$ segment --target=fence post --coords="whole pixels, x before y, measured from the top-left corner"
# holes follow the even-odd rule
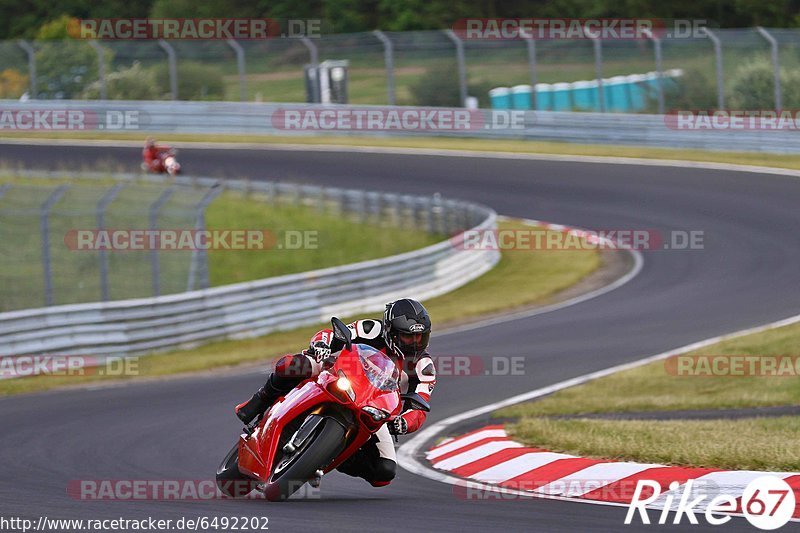
[[[319,60],[318,55],[318,49],[315,43],[307,37],[301,37],[301,42],[305,45],[309,52],[311,65],[314,71],[314,83],[312,83],[313,95],[312,93],[313,103],[320,103],[321,98],[320,91],[320,82],[318,78],[318,73],[317,68]]]
[[[187,285],[187,291],[193,290],[198,278],[201,290],[209,287],[208,257],[205,249],[193,251],[191,260]],[[208,206],[224,189],[224,185],[218,182],[210,188],[202,199],[195,208],[196,212],[195,219],[195,232],[205,231],[205,211]]]
[[[44,275],[45,291],[45,306],[49,306],[53,305],[53,296],[52,275],[49,240],[49,213],[52,208],[63,196],[69,188],[69,185],[63,184],[53,191],[40,208],[40,225],[42,249],[42,263]]]
[[[656,71],[657,75],[657,90],[658,112],[660,114],[664,114],[665,110],[663,82],[662,53],[661,39],[657,37],[648,29],[644,28],[643,33],[647,38],[653,41]]]
[[[28,58],[28,68],[30,80],[30,90],[31,92],[30,99],[37,99],[37,79],[35,59],[35,51],[31,44],[24,40],[18,40],[17,43],[26,53]]]
[[[178,100],[178,85],[177,64],[176,54],[173,47],[168,42],[163,39],[159,39],[158,43],[161,48],[165,51],[167,55],[170,79],[170,84],[172,100]]]
[[[157,230],[157,224],[159,212],[177,189],[173,186],[162,193],[156,201],[150,205],[148,215],[148,222],[149,230],[153,231]],[[153,246],[150,252],[153,295],[160,296],[160,270],[158,246]]]
[[[451,29],[445,30],[445,32],[454,44],[456,48],[456,52],[459,76],[460,104],[462,107],[466,106],[467,92],[466,68],[464,48],[462,39]]]
[[[236,52],[238,74],[240,83],[240,101],[245,102],[247,99],[246,83],[245,72],[245,54],[244,50],[236,40],[232,39],[229,39],[225,42]]]
[[[100,100],[107,100],[107,87],[105,65],[104,56],[105,58],[104,50],[100,44],[95,40],[89,40],[88,44],[94,49],[97,54],[98,60],[98,69],[100,85]]]
[[[391,41],[385,33],[379,30],[376,30],[372,33],[382,42],[384,49],[384,56],[387,81],[387,101],[390,106],[396,105],[394,72],[393,53],[393,46]]]
[[[585,33],[592,41],[594,50],[596,77],[598,85],[598,100],[600,112],[606,112],[606,107],[605,103],[603,79],[602,74],[602,65],[603,61],[602,56],[602,42],[600,37],[586,30]]]
[[[536,108],[536,100],[537,96],[536,91],[536,85],[538,81],[537,74],[536,43],[532,35],[526,35],[525,38],[528,55],[529,69],[531,88],[531,98],[532,108],[535,112]]]
[[[706,27],[701,28],[711,41],[714,47],[716,67],[717,91],[718,109],[724,109],[725,100],[724,95],[724,84],[721,42],[717,36]]]
[[[101,231],[105,229],[105,212],[108,206],[116,197],[125,185],[124,183],[118,183],[105,194],[98,203],[96,209],[96,222],[97,230]],[[101,247],[98,251],[98,255],[100,271],[100,275],[101,297],[102,301],[107,301],[111,298],[109,297],[108,274],[108,261],[107,250]]]
[[[782,110],[782,99],[780,74],[779,47],[777,40],[761,26],[758,26],[757,29],[762,36],[768,41],[771,47],[771,59],[773,64],[774,76],[774,101],[776,110]]]

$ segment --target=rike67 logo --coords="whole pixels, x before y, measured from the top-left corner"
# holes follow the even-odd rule
[[[675,512],[671,524],[682,524],[684,517],[690,523],[695,525],[699,524],[697,514],[701,514],[707,523],[714,525],[723,525],[731,520],[731,514],[742,514],[752,526],[762,530],[775,530],[787,524],[795,511],[796,498],[792,487],[784,480],[775,476],[762,476],[751,481],[746,487],[739,498],[725,493],[725,486],[715,486],[716,490],[699,490],[694,484],[694,480],[687,481],[681,488],[678,482],[671,483],[668,491],[662,494],[660,483],[644,479],[638,482],[624,521],[626,525],[631,524],[638,511],[639,518],[643,524],[651,524],[647,508],[660,512],[656,523],[662,525],[669,522],[669,512]]]

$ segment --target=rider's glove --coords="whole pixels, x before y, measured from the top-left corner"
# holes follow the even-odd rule
[[[399,416],[391,422],[387,424],[390,434],[397,435],[405,435],[408,431],[408,424],[402,416]]]
[[[312,343],[309,348],[302,353],[312,358],[325,369],[330,366],[336,361],[331,357],[332,353],[330,345],[320,340]]]

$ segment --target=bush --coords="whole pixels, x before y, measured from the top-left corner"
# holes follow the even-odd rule
[[[674,79],[674,85],[670,80],[664,79],[666,111],[675,110],[711,109],[717,107],[716,79],[712,73],[710,77],[701,69],[685,69],[683,76]],[[657,112],[657,93],[654,89],[648,92],[648,100],[647,111],[652,112]]]
[[[742,64],[736,71],[732,79],[728,92],[728,106],[735,109],[768,109],[774,107],[774,75],[771,61],[753,59]],[[800,73],[794,71],[790,73],[781,68],[780,74],[782,95],[782,107],[786,109],[800,107]]]
[[[152,100],[158,98],[158,91],[156,85],[154,73],[141,67],[140,62],[135,62],[130,68],[122,69],[107,76],[107,97],[111,100]],[[91,84],[82,94],[83,99],[99,99],[101,95],[100,90],[102,84],[98,81]]]
[[[458,71],[457,67],[452,61],[435,65],[428,69],[425,74],[409,87],[413,104],[421,106],[461,107],[460,97]]]
[[[186,61],[178,61],[177,67],[178,81],[178,100],[221,100],[224,95],[224,85],[222,73],[215,67],[196,62]],[[159,94],[165,97],[170,97],[170,82],[168,65],[161,64],[153,68],[156,89]]]
[[[0,72],[0,97],[5,99],[18,98],[27,90],[28,84],[28,76],[24,75],[17,70],[9,68]]]

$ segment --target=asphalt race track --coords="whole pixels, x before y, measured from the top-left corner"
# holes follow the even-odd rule
[[[214,176],[268,178],[400,192],[435,193],[482,202],[505,215],[535,218],[596,229],[704,230],[704,250],[645,250],[643,271],[625,286],[581,304],[538,316],[432,339],[433,353],[526,357],[524,376],[441,377],[432,399],[432,421],[536,388],[720,334],[784,318],[800,312],[800,240],[798,233],[799,178],[751,173],[666,167],[410,155],[280,150],[205,150],[182,148],[180,158],[186,171]],[[66,495],[67,482],[78,479],[209,479],[241,429],[231,409],[261,383],[261,375],[207,376],[86,391],[69,391],[0,399],[0,446],[3,466],[0,481],[0,500],[4,515],[59,518],[172,518],[208,516],[268,516],[271,531],[648,531],[660,526],[623,526],[626,508],[541,500],[459,500],[452,487],[401,471],[388,488],[376,489],[339,473],[324,477],[320,498],[273,504],[259,500],[171,501],[79,501]],[[0,163],[31,168],[80,168],[110,162],[135,170],[139,161],[139,149],[0,145]],[[701,526],[684,525],[679,529],[741,531],[753,529],[738,517],[722,528],[711,528],[699,517]]]

